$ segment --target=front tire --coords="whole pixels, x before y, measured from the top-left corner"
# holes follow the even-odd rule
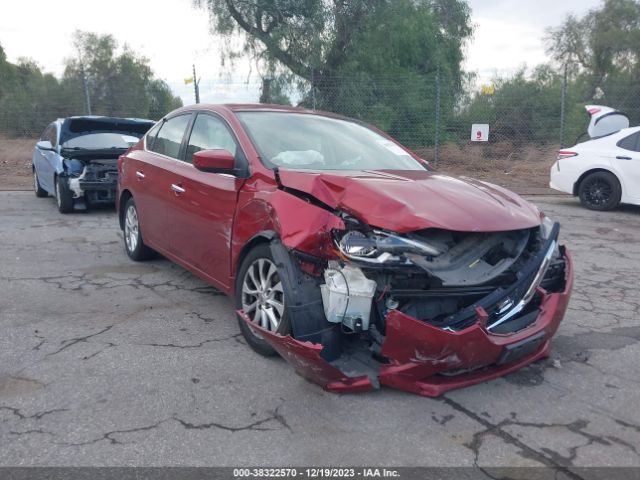
[[[63,214],[71,213],[74,209],[74,203],[72,195],[67,182],[64,178],[60,177],[56,177],[55,186],[55,197],[59,212]]]
[[[36,197],[40,198],[44,198],[48,197],[48,192],[42,188],[41,188],[35,167],[35,165],[32,169],[33,172],[34,190]]]
[[[591,210],[600,211],[607,211],[615,209],[620,203],[622,191],[620,183],[614,174],[608,172],[601,171],[590,174],[581,181],[578,191],[578,195],[583,206]]]
[[[125,205],[124,216],[124,240],[125,250],[128,256],[133,260],[138,262],[148,260],[155,256],[155,252],[144,243],[140,227],[138,211],[133,198],[129,198]]]
[[[284,336],[288,335],[291,331],[290,322],[286,307],[286,296],[280,274],[272,256],[270,246],[266,244],[260,244],[248,253],[241,265],[236,281],[236,309],[242,309],[252,322],[273,333]],[[244,338],[252,349],[263,356],[273,356],[277,353],[261,336],[258,330],[252,328],[243,319],[239,318],[239,325]]]

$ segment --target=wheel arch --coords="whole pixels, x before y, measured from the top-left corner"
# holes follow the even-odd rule
[[[578,179],[574,184],[573,189],[573,196],[577,197],[579,193],[579,189],[581,184],[585,179],[589,175],[600,172],[608,173],[614,176],[620,185],[621,189],[625,188],[624,187],[618,175],[610,169],[598,167],[599,168],[593,168],[588,170],[581,174],[581,175]]]
[[[121,230],[124,230],[124,208],[128,200],[134,197],[128,189],[124,189],[121,193],[119,197],[118,206],[118,219],[119,225]]]
[[[247,241],[241,249],[238,255],[233,261],[231,268],[232,278],[231,286],[234,293],[238,270],[249,252],[259,244],[270,244],[275,239],[279,237],[276,232],[272,230],[265,230],[256,234]]]

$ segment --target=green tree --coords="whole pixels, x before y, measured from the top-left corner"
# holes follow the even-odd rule
[[[608,81],[636,78],[640,71],[640,2],[633,0],[605,0],[602,7],[591,10],[581,18],[569,14],[561,26],[547,30],[546,41],[548,51],[559,64],[575,67],[575,74],[580,75],[584,88],[584,99],[589,100],[595,97],[606,85]]]
[[[301,104],[346,114],[374,123],[412,145],[429,143],[433,137],[436,74],[447,93],[444,111],[452,112],[456,96],[461,93],[463,73],[461,67],[465,42],[472,36],[469,8],[464,0],[194,0],[195,5],[207,8],[210,15],[212,30],[223,37],[241,36],[245,39],[240,49],[226,48],[225,58],[234,59],[240,55],[250,55],[270,78],[282,73],[295,75],[301,96]]]
[[[112,35],[100,35],[89,32],[75,31],[74,36],[74,45],[78,56],[66,60],[66,66],[62,82],[65,92],[75,91],[75,106],[84,93],[84,79],[87,80],[92,114],[127,117],[145,117],[158,118],[183,104],[180,99],[172,95],[167,85],[161,80],[155,79],[147,59],[138,55],[126,46],[119,52],[117,40]]]
[[[64,109],[59,101],[61,90],[58,81],[51,74],[44,74],[36,63],[28,59],[19,59],[17,64],[8,63],[3,49],[0,45],[0,133],[27,136],[39,133],[46,123],[59,116],[63,113]]]

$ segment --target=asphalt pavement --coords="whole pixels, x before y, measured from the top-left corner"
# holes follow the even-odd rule
[[[367,394],[333,395],[301,378],[280,358],[265,359],[250,351],[241,337],[230,300],[186,271],[163,258],[138,265],[126,257],[114,210],[99,210],[83,214],[59,215],[53,199],[38,199],[30,192],[0,192],[0,465],[71,466],[283,466],[287,465],[490,466],[640,466],[640,320],[640,208],[628,207],[602,214],[583,209],[574,198],[537,196],[532,200],[562,225],[561,238],[575,256],[575,286],[570,308],[553,344],[553,357],[501,379],[450,393],[436,400],[386,388]]]

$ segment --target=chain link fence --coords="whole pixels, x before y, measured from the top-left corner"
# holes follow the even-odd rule
[[[275,86],[270,80],[229,78],[217,80],[203,80],[199,85],[201,102],[210,103],[249,103],[261,101],[292,104],[339,113],[372,124],[391,135],[436,165],[474,165],[476,169],[509,169],[512,164],[523,163],[549,165],[560,147],[573,145],[587,128],[588,118],[584,108],[585,104],[604,104],[628,113],[633,126],[640,123],[640,86],[637,82],[607,81],[595,93],[595,99],[585,100],[585,87],[578,82],[556,74],[534,80],[523,76],[465,88],[453,84],[437,73],[430,75],[373,75],[364,74],[328,77]],[[32,145],[49,122],[58,117],[86,114],[87,108],[85,85],[79,81],[77,86],[68,82],[64,91],[41,86],[39,91],[25,90],[24,95],[0,97],[0,167],[9,168],[15,156],[28,163]],[[153,102],[165,95],[180,96],[185,104],[193,103],[195,86],[168,82],[169,92],[141,92],[141,86],[113,85],[103,87],[104,97],[90,99],[92,113],[98,115],[161,118],[166,112]],[[484,142],[472,142],[478,131],[471,129],[476,124],[489,125],[489,133]]]

